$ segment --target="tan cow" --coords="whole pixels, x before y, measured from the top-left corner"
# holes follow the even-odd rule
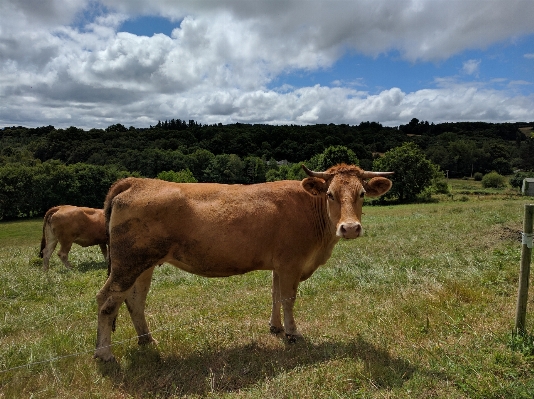
[[[299,335],[293,316],[293,308],[299,283],[310,277],[315,270],[329,259],[334,246],[342,237],[351,239],[362,236],[361,216],[364,195],[374,197],[384,194],[391,188],[392,182],[384,176],[393,172],[366,172],[358,167],[343,164],[331,168],[325,172],[313,172],[304,167],[308,177],[301,181],[282,181],[251,185],[228,185],[204,183],[173,183],[160,180],[129,178],[117,181],[109,190],[104,207],[110,240],[110,274],[105,284],[97,295],[98,313],[97,342],[94,356],[106,361],[114,359],[111,350],[111,334],[120,305],[125,301],[138,336],[139,345],[154,342],[148,328],[144,313],[146,298],[155,266],[167,262],[189,272],[206,277],[224,277],[256,270],[272,270],[272,310],[270,326],[272,334],[284,331],[291,342]],[[281,308],[285,317],[282,325]]]
[[[107,238],[104,213],[102,209],[97,209],[67,205],[50,208],[45,214],[43,226],[43,232],[40,255],[43,259],[43,267],[46,272],[49,266],[49,260],[59,241],[60,247],[58,254],[59,258],[67,268],[71,268],[71,264],[68,260],[68,254],[73,243],[86,247],[88,246],[99,245],[104,257],[107,258]]]

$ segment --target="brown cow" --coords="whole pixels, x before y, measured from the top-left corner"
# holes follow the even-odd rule
[[[61,247],[57,254],[67,268],[71,268],[71,264],[68,260],[68,254],[73,243],[86,247],[88,246],[99,245],[104,257],[107,258],[107,235],[105,225],[105,219],[103,210],[84,207],[79,207],[68,205],[64,205],[51,208],[45,214],[43,226],[43,232],[40,255],[43,259],[43,267],[46,272],[49,266],[49,260],[59,241]]]
[[[308,177],[301,181],[282,181],[251,185],[228,185],[204,183],[174,183],[151,179],[129,178],[117,181],[109,190],[104,207],[110,240],[110,274],[105,284],[97,295],[98,313],[97,342],[94,356],[106,361],[114,359],[111,350],[111,334],[120,305],[125,301],[138,336],[139,345],[154,342],[148,328],[144,313],[146,298],[155,266],[167,262],[189,272],[206,277],[224,277],[256,270],[272,270],[272,310],[270,325],[272,334],[284,331],[291,342],[299,335],[293,316],[293,308],[299,283],[309,278],[316,269],[328,260],[335,244],[342,238],[356,238],[362,235],[361,217],[364,194],[371,197],[381,196],[391,188],[392,182],[383,176],[393,172],[366,172],[358,167],[343,164],[331,168],[325,172],[313,172],[304,167]],[[280,320],[283,307],[284,323]]]

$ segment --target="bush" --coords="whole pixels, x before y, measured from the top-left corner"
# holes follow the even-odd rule
[[[447,183],[448,182],[443,179],[438,179],[434,181],[432,186],[433,190],[436,194],[447,194],[450,192],[449,187]]]
[[[162,171],[157,175],[157,179],[163,180],[171,182],[184,183],[196,183],[197,181],[193,174],[189,169],[185,169],[178,172],[170,171]]]
[[[526,178],[534,177],[534,172],[517,172],[519,173],[515,173],[510,179],[509,182],[512,187],[516,188],[521,189],[523,181]]]
[[[483,174],[480,172],[476,172],[474,175],[474,180],[477,181],[481,181],[483,177]]]
[[[489,173],[485,175],[484,175],[481,181],[484,188],[501,188],[505,187],[506,183],[506,178],[495,171],[493,171]]]
[[[118,179],[132,174],[110,166],[103,166],[80,164],[66,165],[56,160],[52,160],[33,166],[26,166],[13,164],[0,167],[0,220],[10,220],[18,218],[41,216],[52,206],[69,204],[70,205],[101,208],[108,190],[112,183]]]

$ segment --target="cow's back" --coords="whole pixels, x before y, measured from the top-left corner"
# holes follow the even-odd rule
[[[104,214],[102,209],[98,209],[83,207],[79,207],[68,205],[63,205],[51,216],[49,221],[53,234],[58,238],[60,242],[72,242],[85,247],[100,244],[106,244],[107,239]]]

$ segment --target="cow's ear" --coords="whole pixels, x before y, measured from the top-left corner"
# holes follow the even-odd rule
[[[329,184],[322,179],[313,177],[309,177],[302,180],[301,184],[305,191],[311,195],[316,196],[322,193],[326,193],[328,189]]]
[[[382,195],[389,191],[392,186],[392,182],[388,179],[383,177],[376,177],[363,184],[364,185],[366,196],[373,197],[377,197]]]

